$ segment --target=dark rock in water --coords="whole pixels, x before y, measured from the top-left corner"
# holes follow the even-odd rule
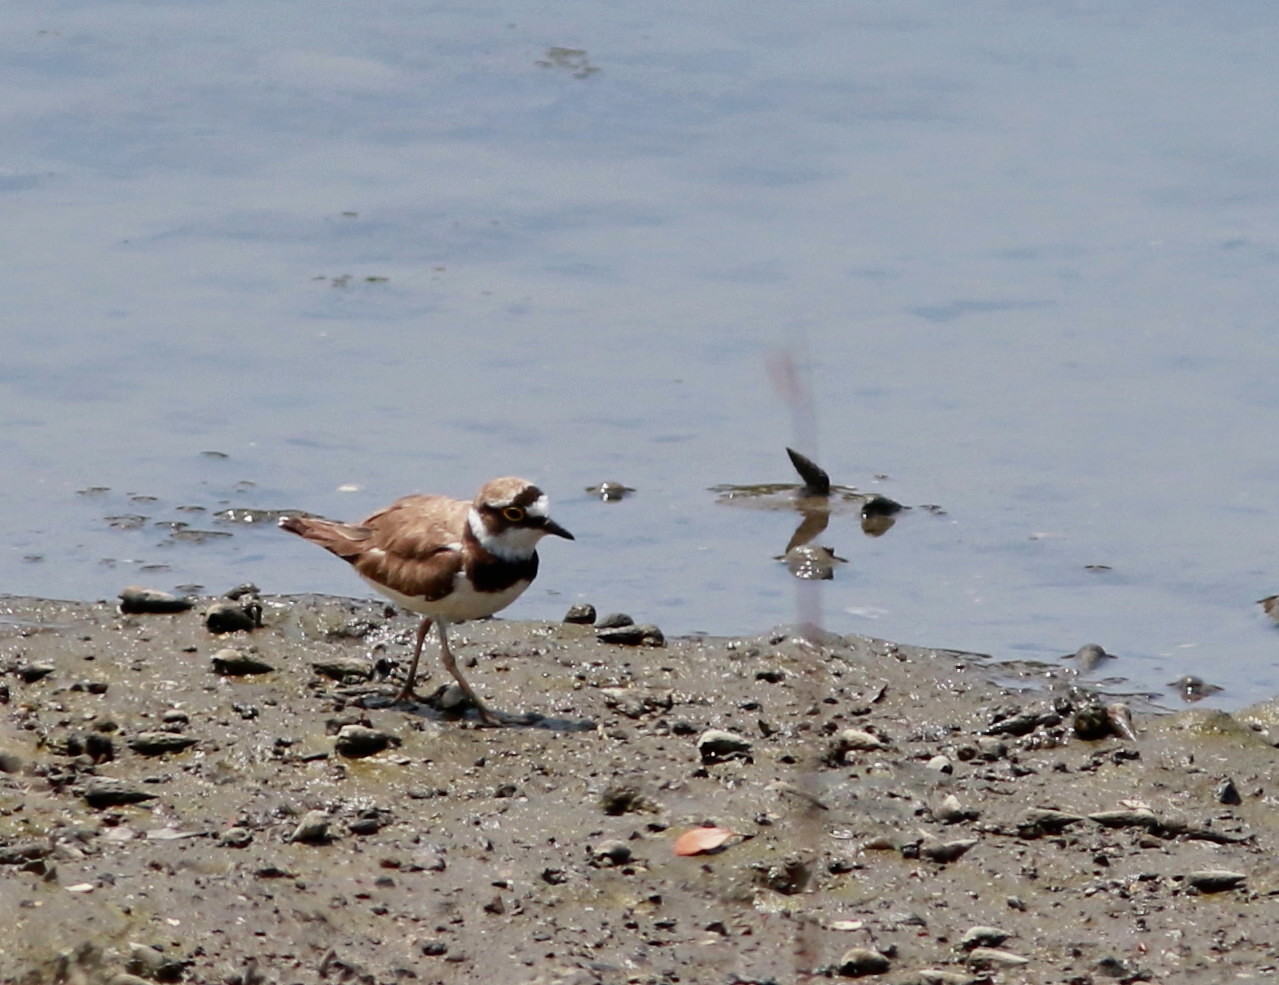
[[[338,731],[334,744],[335,751],[348,758],[361,758],[376,754],[393,745],[397,746],[401,744],[399,737],[387,732],[356,724],[347,724]]]
[[[901,504],[889,498],[874,493],[862,505],[861,512],[862,518],[891,516],[900,512],[904,508]]]
[[[1182,699],[1188,703],[1196,702],[1212,694],[1217,693],[1223,690],[1221,686],[1208,682],[1196,675],[1185,675],[1169,683],[1169,687],[1177,689]]]
[[[588,487],[586,491],[597,496],[604,502],[620,502],[628,494],[635,491],[634,488],[626,486],[620,482],[610,481],[605,481],[596,486]]]
[[[196,744],[197,740],[192,737],[172,732],[158,731],[146,731],[138,734],[127,742],[129,748],[144,755],[157,755],[180,752]]]
[[[805,484],[799,494],[803,496],[818,497],[829,496],[831,489],[831,483],[828,474],[810,459],[798,452],[788,447],[786,451],[793,465]]]
[[[82,796],[91,807],[103,808],[141,803],[155,798],[159,795],[147,791],[117,779],[99,777],[88,780],[82,791]]]
[[[273,666],[246,651],[230,648],[220,650],[211,657],[212,669],[217,673],[229,676],[238,676],[268,673],[274,670]]]
[[[634,625],[634,619],[625,613],[612,613],[600,619],[596,625],[600,629],[616,628]]]
[[[206,628],[211,632],[217,634],[225,634],[240,631],[251,631],[262,626],[262,607],[255,597],[247,600],[217,602],[210,606],[205,615]]]
[[[223,594],[223,598],[231,600],[239,600],[248,596],[258,597],[261,593],[259,587],[253,583],[245,583],[229,590]]]
[[[597,618],[594,606],[587,603],[580,603],[572,605],[562,620],[566,623],[591,625]]]
[[[125,614],[152,614],[175,613],[190,610],[195,603],[189,598],[138,586],[129,586],[119,593],[119,610]]]
[[[1100,645],[1093,643],[1082,645],[1074,654],[1065,655],[1062,659],[1073,659],[1078,661],[1077,665],[1080,673],[1086,673],[1090,672],[1107,659],[1114,659],[1113,655],[1106,652]]]

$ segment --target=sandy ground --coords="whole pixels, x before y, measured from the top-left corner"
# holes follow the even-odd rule
[[[472,683],[499,710],[527,714],[527,723],[489,730],[430,706],[380,707],[394,683],[377,675],[404,662],[414,622],[373,603],[303,596],[264,599],[264,628],[214,637],[200,612],[123,616],[111,605],[0,599],[0,940],[0,979],[6,982],[212,982],[789,983],[824,977],[902,983],[1272,982],[1279,972],[1276,770],[1272,706],[1239,713],[1134,714],[1137,737],[1078,738],[1073,724],[1092,702],[1063,668],[1000,665],[999,679],[981,658],[854,638],[808,643],[785,631],[750,639],[668,640],[664,646],[601,644],[591,626],[489,621],[455,629],[456,649]],[[731,831],[717,853],[678,856],[677,838],[703,824]],[[428,652],[424,695],[447,682]],[[228,674],[245,655],[271,668]],[[343,755],[348,743],[387,747],[369,755]]]

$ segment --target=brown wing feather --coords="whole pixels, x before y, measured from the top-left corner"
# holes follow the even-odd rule
[[[361,523],[360,527],[369,531],[369,545],[404,559],[424,560],[462,541],[470,504],[443,496],[415,495],[401,498],[389,506],[372,514]]]
[[[415,495],[403,498],[371,515],[359,524],[346,524],[314,518],[294,517],[281,520],[281,526],[347,560],[363,577],[400,595],[433,601],[445,596],[453,589],[455,577],[462,567],[463,559],[459,547],[464,536],[470,504],[442,496]]]
[[[367,548],[351,563],[362,576],[403,595],[433,601],[443,597],[453,590],[455,577],[462,567],[463,559],[460,549],[470,504],[446,497],[417,495],[405,497],[367,518],[361,525],[370,532]]]

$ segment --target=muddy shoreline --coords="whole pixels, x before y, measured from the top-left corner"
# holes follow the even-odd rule
[[[798,982],[813,977],[891,982],[1219,982],[1236,977],[1270,978],[1279,966],[1272,928],[1279,917],[1274,704],[1238,712],[1133,713],[1138,738],[1079,739],[1073,716],[1092,699],[1065,676],[1045,685],[1044,667],[989,666],[983,658],[847,636],[813,645],[784,630],[745,639],[670,639],[662,646],[600,643],[592,626],[493,620],[459,627],[454,646],[473,686],[500,710],[528,714],[529,724],[490,730],[432,707],[378,708],[392,681],[378,676],[404,665],[415,621],[374,602],[310,596],[263,599],[263,628],[213,636],[200,608],[173,615],[122,615],[112,604],[0,598],[0,917],[12,930],[0,944],[0,980],[26,982],[471,982],[552,983]],[[676,856],[676,837],[702,824],[734,832],[717,854]],[[424,695],[446,680],[427,657]]]

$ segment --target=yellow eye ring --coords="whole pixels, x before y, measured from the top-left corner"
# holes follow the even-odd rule
[[[509,506],[502,509],[502,514],[509,522],[518,523],[525,519],[525,510],[517,506]]]

